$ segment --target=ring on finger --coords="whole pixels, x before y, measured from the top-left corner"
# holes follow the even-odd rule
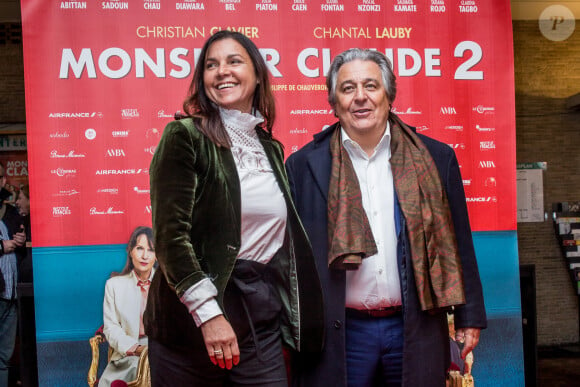
[[[214,350],[214,355],[217,356],[221,356],[223,354],[223,350],[219,349],[218,350]]]

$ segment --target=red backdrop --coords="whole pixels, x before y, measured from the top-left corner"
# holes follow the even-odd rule
[[[124,243],[131,229],[140,224],[151,224],[148,166],[164,126],[181,107],[199,51],[207,37],[219,29],[241,30],[257,44],[269,65],[277,101],[278,117],[274,135],[283,142],[289,155],[335,119],[326,101],[325,74],[334,55],[353,46],[377,49],[391,58],[398,78],[398,95],[393,107],[403,120],[417,127],[419,132],[438,139],[454,147],[460,162],[473,230],[516,230],[515,135],[512,29],[508,0],[316,0],[211,0],[58,1],[22,0],[29,167],[35,247]]]

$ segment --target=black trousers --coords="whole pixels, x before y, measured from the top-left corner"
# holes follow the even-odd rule
[[[230,370],[222,369],[210,362],[205,345],[199,348],[179,347],[171,347],[149,338],[149,357],[153,387],[201,386],[206,387],[241,386],[284,387],[288,385],[282,349],[280,326],[281,300],[275,288],[267,265],[245,260],[238,260],[226,289],[224,297],[224,305],[225,311],[237,337],[240,350],[240,362]]]

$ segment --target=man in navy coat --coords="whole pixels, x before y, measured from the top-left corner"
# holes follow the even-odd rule
[[[314,140],[288,158],[286,165],[296,206],[312,244],[324,292],[326,338],[324,351],[319,354],[300,355],[293,360],[292,377],[294,385],[311,386],[444,386],[450,360],[447,312],[454,313],[457,339],[463,342],[463,357],[477,346],[481,329],[486,328],[486,316],[460,172],[455,154],[449,146],[415,132],[390,111],[396,94],[396,84],[391,64],[383,54],[371,50],[351,49],[337,56],[332,64],[327,77],[329,103],[340,121],[314,136]]]

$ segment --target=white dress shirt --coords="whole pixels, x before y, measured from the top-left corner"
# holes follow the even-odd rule
[[[356,270],[348,270],[346,276],[346,307],[360,310],[371,309],[378,309],[392,306],[401,305],[401,294],[399,272],[397,261],[397,241],[394,212],[394,184],[390,160],[391,155],[390,146],[391,137],[389,123],[384,134],[370,157],[366,153],[342,128],[342,142],[349,155],[359,182],[362,199],[362,204],[368,219],[378,250],[377,254],[363,259],[360,267]]]
[[[232,143],[231,151],[234,159],[240,181],[241,195],[241,244],[237,259],[244,259],[256,261],[264,264],[268,263],[283,244],[285,233],[287,217],[287,210],[284,198],[264,149],[258,138],[255,127],[264,120],[258,112],[258,117],[235,110],[228,110],[220,108],[220,116]],[[209,278],[205,278],[186,290],[180,299],[187,307],[197,326],[223,313],[216,300],[217,290]]]

